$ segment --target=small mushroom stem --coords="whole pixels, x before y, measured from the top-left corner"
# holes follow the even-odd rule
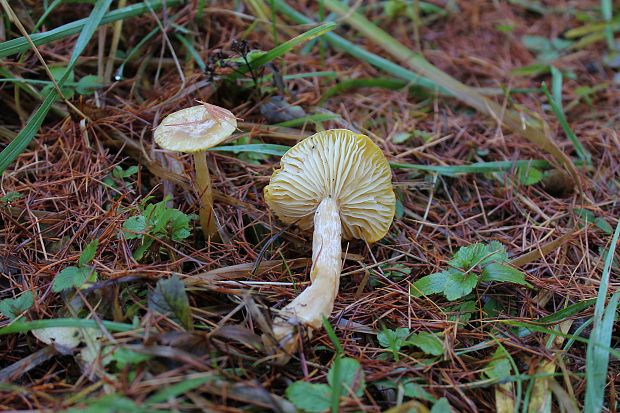
[[[323,316],[328,317],[332,312],[339,285],[341,269],[341,235],[342,229],[338,206],[336,201],[329,196],[320,203],[315,213],[314,222],[313,247],[313,263],[310,276],[313,283],[283,309],[281,315],[275,318],[273,328],[273,335],[277,342],[280,351],[284,350],[289,355],[295,351],[298,342],[295,327],[302,324],[314,330],[321,328]]]
[[[213,204],[212,185],[206,158],[206,151],[202,151],[194,154],[194,160],[196,175],[196,185],[200,199],[200,203],[199,214],[201,226],[206,240],[213,238],[217,235],[217,227],[215,215],[213,209]]]

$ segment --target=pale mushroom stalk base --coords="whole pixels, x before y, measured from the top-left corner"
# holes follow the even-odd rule
[[[291,355],[296,349],[298,341],[296,331],[303,326],[307,326],[312,330],[320,329],[322,325],[322,318],[330,315],[333,309],[335,298],[338,292],[341,269],[341,234],[342,230],[338,204],[335,199],[329,197],[322,200],[315,213],[314,220],[313,249],[313,263],[310,276],[313,283],[289,304],[281,310],[281,314],[275,318],[273,326],[273,335],[279,347],[272,352],[279,353],[285,352],[284,356]]]
[[[218,234],[216,220],[213,208],[213,204],[212,185],[206,158],[206,152],[202,151],[200,152],[194,153],[194,159],[196,174],[196,187],[200,196],[200,205],[199,212],[200,222],[206,241],[210,238],[216,239]]]

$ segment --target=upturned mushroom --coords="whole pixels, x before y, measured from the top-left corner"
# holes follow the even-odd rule
[[[213,208],[212,186],[206,156],[206,151],[222,142],[234,132],[237,126],[236,118],[229,110],[210,104],[204,103],[199,105],[180,110],[165,117],[155,131],[154,136],[155,142],[161,147],[168,150],[193,154],[196,176],[195,183],[200,199],[199,218],[204,235],[207,240],[217,234],[217,223]]]
[[[282,157],[280,169],[276,170],[264,190],[265,199],[271,209],[283,223],[294,224],[305,231],[314,228],[311,277],[312,284],[278,313],[273,322],[273,340],[265,339],[267,345],[273,353],[290,355],[296,349],[297,341],[296,326],[305,325],[312,331],[321,327],[323,317],[328,317],[332,311],[339,286],[341,268],[341,237],[346,240],[357,238],[372,243],[384,237],[392,222],[395,211],[395,197],[392,186],[390,166],[379,147],[366,136],[342,128],[317,133],[296,144]]]

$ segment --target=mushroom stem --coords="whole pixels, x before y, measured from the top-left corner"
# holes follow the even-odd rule
[[[282,314],[274,320],[273,332],[280,348],[290,355],[296,349],[297,343],[295,327],[302,324],[316,330],[321,327],[323,316],[328,317],[332,312],[339,285],[341,269],[341,234],[342,230],[338,204],[333,198],[329,197],[322,200],[315,213],[314,222],[313,247],[313,263],[310,276],[313,283],[282,310]]]
[[[218,234],[215,215],[213,209],[212,185],[206,158],[206,151],[202,151],[200,152],[194,153],[194,160],[196,175],[196,185],[198,193],[200,197],[200,203],[199,214],[201,226],[206,240],[213,238]]]

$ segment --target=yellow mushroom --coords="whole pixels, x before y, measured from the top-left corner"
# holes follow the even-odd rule
[[[264,188],[265,200],[279,219],[288,224],[295,224],[306,231],[314,228],[311,277],[312,284],[281,311],[274,321],[273,330],[275,345],[264,338],[271,351],[287,358],[296,349],[297,341],[296,326],[304,325],[315,331],[321,327],[323,317],[328,317],[332,311],[339,286],[341,267],[341,238],[348,239],[357,238],[372,243],[384,237],[392,222],[395,210],[395,197],[392,186],[390,165],[379,147],[366,136],[343,129],[333,129],[312,135],[291,148],[281,159],[281,167],[273,173],[269,185]]]
[[[217,146],[234,132],[237,126],[236,118],[229,110],[213,105],[203,103],[203,104],[180,110],[165,117],[155,131],[154,136],[155,142],[161,147],[168,150],[193,154],[196,174],[195,187],[201,199],[199,213],[201,226],[206,240],[217,235],[217,223],[213,208],[213,200],[211,180],[206,159],[206,151],[211,148]]]

